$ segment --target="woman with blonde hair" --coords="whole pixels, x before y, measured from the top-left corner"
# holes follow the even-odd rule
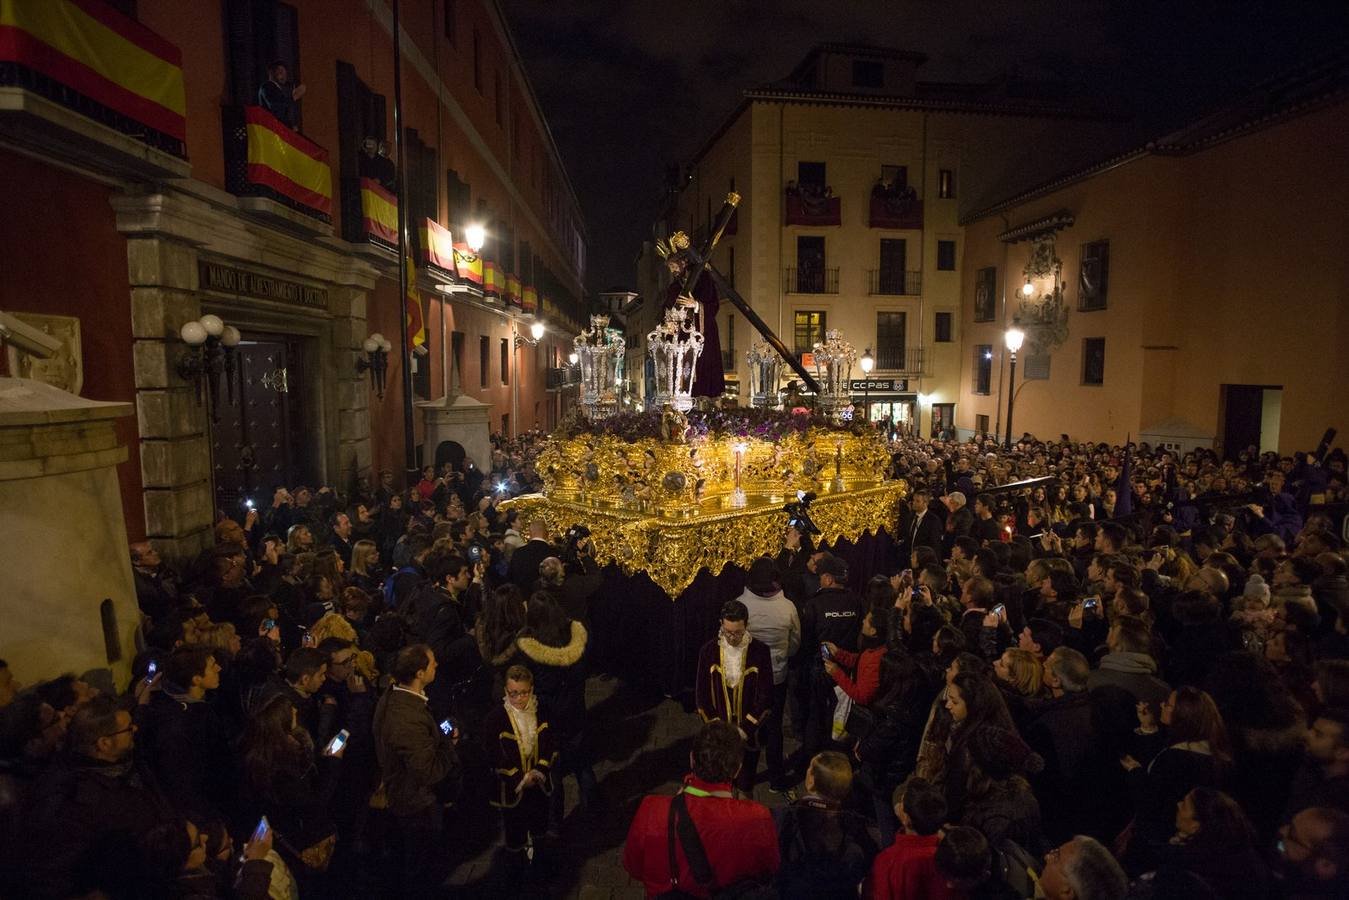
[[[374,541],[363,539],[355,542],[352,551],[350,572],[348,578],[348,585],[359,588],[367,593],[374,593],[381,589],[384,578],[379,566],[380,558],[379,551]]]
[[[1028,703],[1044,696],[1042,665],[1032,652],[1014,647],[1006,649],[1000,657],[992,663],[996,682],[1018,729],[1024,730],[1029,724],[1032,717],[1028,709]]]

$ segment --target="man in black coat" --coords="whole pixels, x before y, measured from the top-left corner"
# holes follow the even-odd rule
[[[132,763],[136,732],[130,712],[120,709],[113,696],[97,696],[75,712],[67,733],[69,752],[39,781],[24,829],[28,849],[24,856],[25,896],[63,898],[95,888],[114,889],[119,883],[119,873],[124,875],[137,838],[167,815],[167,811]]]
[[[148,703],[137,708],[136,723],[140,731],[141,760],[176,811],[185,814],[204,814],[220,817],[230,798],[232,763],[229,735],[217,713],[206,701],[206,692],[216,690],[220,683],[220,667],[207,647],[193,646],[178,649],[161,662],[161,681]]]
[[[907,568],[915,548],[922,546],[930,547],[940,559],[943,551],[944,523],[938,512],[930,507],[931,497],[927,489],[918,489],[911,495],[908,508],[901,519],[900,532],[902,540],[902,561]]]
[[[529,539],[525,544],[514,551],[509,562],[508,571],[509,580],[528,596],[540,575],[539,566],[546,558],[558,555],[558,551],[548,540],[547,526],[543,519],[537,517],[530,521],[528,531]]]
[[[1089,787],[1084,771],[1093,746],[1092,700],[1087,688],[1090,669],[1086,656],[1071,648],[1058,646],[1044,661],[1044,680],[1051,697],[1031,702],[1028,709],[1031,719],[1025,733],[1026,742],[1046,760],[1045,768],[1036,776],[1034,786],[1043,811],[1046,834],[1051,841],[1059,842],[1089,827],[1089,807],[1100,799]]]
[[[948,555],[951,546],[958,537],[971,536],[974,525],[974,517],[968,508],[965,493],[958,491],[952,491],[942,498],[945,505],[949,511],[945,523],[946,530],[945,545]]]

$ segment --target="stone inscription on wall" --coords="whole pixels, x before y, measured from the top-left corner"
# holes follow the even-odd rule
[[[204,260],[199,260],[199,284],[202,289],[326,309],[328,304],[328,293],[326,289],[275,278],[244,269],[229,266]]]

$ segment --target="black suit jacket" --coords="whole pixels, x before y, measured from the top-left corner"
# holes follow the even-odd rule
[[[508,576],[510,581],[520,588],[527,598],[539,576],[539,564],[548,557],[558,555],[557,549],[547,542],[537,539],[532,539],[512,553],[508,568]]]
[[[912,509],[907,509],[901,521],[900,531],[905,558],[905,566],[914,549],[919,546],[927,546],[934,550],[940,559],[943,551],[944,525],[943,520],[932,509],[928,509],[923,516],[921,522],[916,522],[917,516]]]

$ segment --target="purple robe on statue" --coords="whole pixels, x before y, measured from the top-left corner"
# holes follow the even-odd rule
[[[688,308],[688,321],[701,330],[704,338],[703,350],[696,364],[692,395],[715,398],[724,393],[725,389],[721,348],[716,317],[719,305],[719,296],[711,277],[707,272],[703,272],[691,291],[692,296],[702,304],[701,323],[695,309]],[[679,281],[675,280],[667,289],[663,310],[668,310],[675,307],[679,289]]]

